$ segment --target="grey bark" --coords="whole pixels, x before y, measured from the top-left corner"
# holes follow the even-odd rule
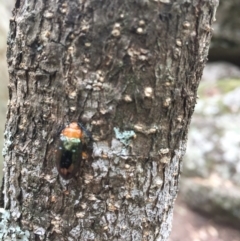
[[[9,229],[3,235],[10,237],[14,234],[22,235],[27,240],[147,240],[167,240],[170,233],[174,201],[178,190],[181,160],[185,151],[187,131],[196,101],[198,85],[207,56],[217,1],[194,0],[162,1],[134,0],[76,1],[23,1],[17,0],[10,24],[11,28],[8,40],[8,60],[10,80],[9,89],[10,96],[5,134],[4,163],[4,210],[1,210]],[[92,155],[82,162],[78,177],[66,181],[59,177],[55,165],[55,150],[60,128],[72,121],[81,121],[92,134],[94,140]]]

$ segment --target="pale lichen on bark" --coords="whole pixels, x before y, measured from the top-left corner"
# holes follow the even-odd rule
[[[5,136],[4,193],[4,208],[10,210],[12,224],[20,223],[22,229],[30,231],[30,240],[167,240],[170,232],[174,201],[177,194],[181,160],[185,151],[187,131],[196,101],[196,92],[207,56],[211,32],[207,26],[211,27],[216,7],[216,1],[193,0],[169,1],[128,0],[114,1],[80,0],[64,1],[17,1],[10,25],[11,29],[8,40],[8,59],[10,79],[9,89],[10,97]],[[61,128],[70,121],[81,121],[91,133],[94,139],[92,157],[82,161],[79,176],[67,182],[58,176],[54,162],[55,143]]]

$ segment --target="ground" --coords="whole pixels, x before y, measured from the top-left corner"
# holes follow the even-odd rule
[[[173,225],[172,232],[169,241],[240,241],[240,229],[238,230],[228,227],[224,225],[213,222],[210,217],[205,217],[200,214],[195,212],[190,209],[178,198],[175,204],[174,210]]]

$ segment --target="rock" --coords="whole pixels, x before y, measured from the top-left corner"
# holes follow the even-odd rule
[[[239,146],[240,140],[240,131],[239,127],[240,113],[240,80],[219,80],[213,83],[208,81],[200,83],[199,91],[200,97],[196,106],[189,132],[187,152],[183,164],[183,174],[184,178],[180,187],[180,193],[182,198],[193,208],[207,214],[216,219],[231,224],[238,224],[240,228],[240,158],[240,150]]]
[[[183,167],[183,175],[193,177],[193,176],[208,177],[213,172],[215,172],[223,178],[231,181],[240,186],[240,159],[239,161],[240,151],[239,147],[240,139],[240,134],[239,123],[240,115],[227,114],[223,116],[217,116],[215,120],[210,118],[203,119],[195,116],[192,122],[192,125],[189,132],[188,141],[188,145]]]
[[[240,17],[239,13],[240,5],[240,0],[230,0],[226,1],[222,0],[224,1],[219,1],[219,6],[217,10],[216,17],[216,21],[213,26],[213,34],[212,43],[210,48],[209,59],[214,61],[219,60],[223,60],[233,62],[239,65],[240,64],[239,60],[240,54],[240,33],[239,29]]]
[[[238,228],[240,227],[240,188],[234,185],[230,182],[226,182],[215,175],[212,175],[210,179],[192,178],[185,178],[181,180],[181,196],[188,205],[193,209],[208,215],[211,219],[233,225]]]
[[[235,184],[240,186],[240,147],[239,149],[240,137],[239,121],[240,117],[240,87],[236,88],[228,92],[227,88],[232,85],[238,84],[240,86],[240,82],[233,80],[235,81],[224,81],[214,84],[215,92],[212,91],[213,95],[209,95],[209,92],[212,87],[211,85],[201,86],[199,93],[201,97],[198,101],[191,124],[188,137],[188,143],[187,150],[183,166],[183,175],[189,177],[208,177],[211,173],[215,173],[225,180],[229,180]]]
[[[233,64],[225,62],[214,62],[212,63],[207,63],[205,67],[203,72],[202,81],[215,82],[219,80],[226,79],[236,79],[236,78],[240,79],[240,73],[240,68]],[[240,82],[240,80],[239,79],[239,84]]]
[[[240,5],[240,1],[238,0],[229,0],[227,1],[219,1],[219,5],[216,14],[216,21],[213,26],[214,29],[213,44],[214,47],[219,46],[219,47],[230,48],[239,47],[240,45],[240,38],[239,25],[240,17],[239,13]]]
[[[233,91],[232,91],[224,96],[223,101],[224,104],[230,108],[232,112],[240,112],[240,87],[237,88]]]

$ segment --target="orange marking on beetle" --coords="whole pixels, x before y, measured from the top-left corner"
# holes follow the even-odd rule
[[[63,128],[62,135],[63,135],[69,138],[78,138],[80,139],[82,137],[83,133],[79,126],[77,122],[74,122],[70,123],[64,130]]]
[[[68,173],[72,173],[74,169],[74,165],[72,163],[68,169],[67,168],[68,172]]]
[[[60,171],[62,175],[66,176],[70,175],[73,171],[74,170],[74,166],[72,163],[69,168],[60,168]]]
[[[68,172],[66,168],[61,168],[60,171],[61,174],[65,176],[67,176],[67,172]]]

